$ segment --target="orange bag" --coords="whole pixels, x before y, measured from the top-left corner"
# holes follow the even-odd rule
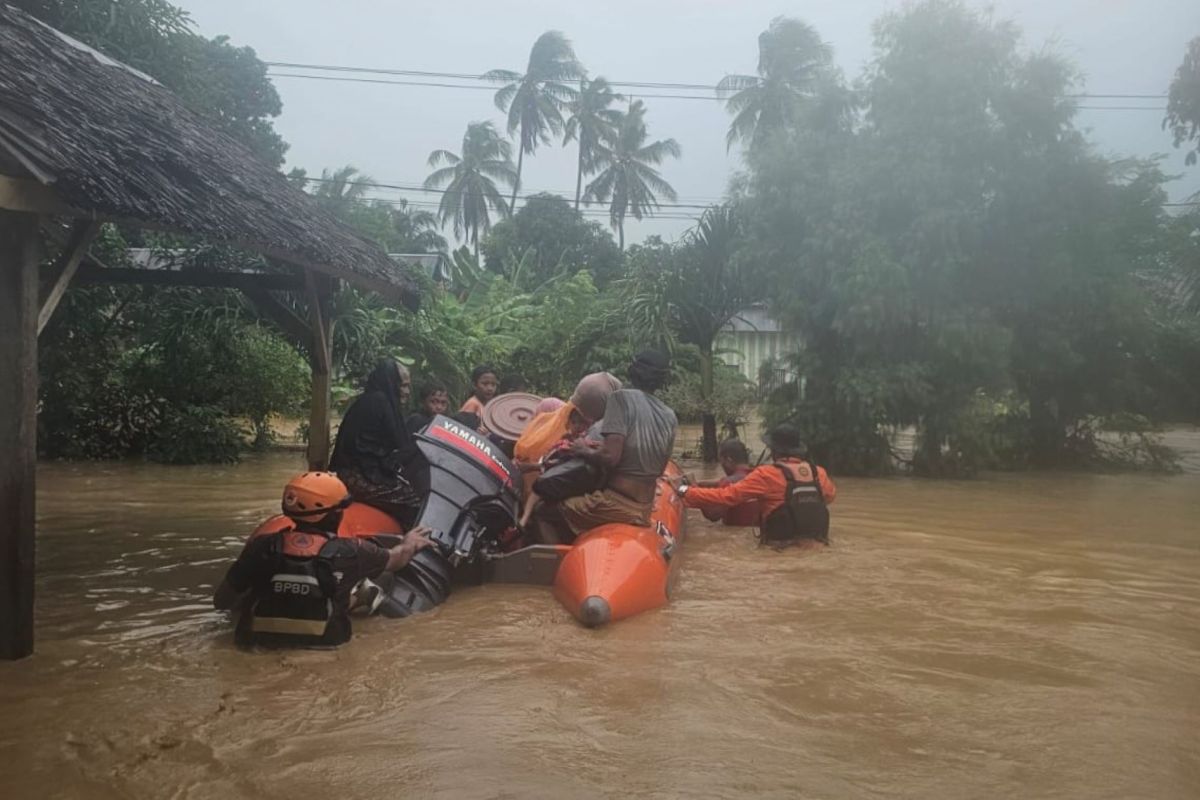
[[[568,401],[557,410],[537,415],[529,422],[514,448],[515,459],[525,465],[539,462],[568,432],[570,416],[575,407]],[[524,472],[524,491],[526,496],[538,476],[536,471]]]

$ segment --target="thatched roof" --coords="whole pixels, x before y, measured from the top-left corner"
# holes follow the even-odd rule
[[[85,46],[0,0],[0,175],[33,179],[52,189],[58,199],[81,212],[106,219],[201,235],[238,244],[271,256],[344,278],[361,286],[403,298],[411,306],[418,298],[417,288],[383,250],[353,232],[233,138],[211,127],[204,117],[186,108],[176,96],[152,79]]]

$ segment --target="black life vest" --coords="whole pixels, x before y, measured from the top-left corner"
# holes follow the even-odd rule
[[[781,471],[786,481],[785,498],[784,503],[765,518],[760,525],[760,539],[762,543],[783,543],[804,539],[812,539],[828,544],[829,522],[830,518],[819,483],[817,468],[810,462],[804,461],[799,463],[777,462],[773,465]]]
[[[333,647],[349,641],[351,633],[348,612],[338,607],[337,595],[339,578],[335,573],[332,559],[354,546],[349,541],[318,532],[290,530],[272,534],[263,560],[256,565],[250,602],[239,621],[238,640],[243,644],[296,647]]]

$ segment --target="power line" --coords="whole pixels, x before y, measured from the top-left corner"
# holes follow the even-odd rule
[[[382,85],[410,86],[481,91],[494,91],[495,87],[483,85],[469,85],[422,81],[393,80],[364,78],[330,75],[316,75],[270,72],[269,78],[294,78],[311,80]],[[716,102],[724,102],[724,98],[715,95],[656,94],[639,92],[632,95],[633,99],[694,100]],[[1166,106],[1082,106],[1076,106],[1077,110],[1100,111],[1166,111]],[[1121,97],[1117,95],[1064,95],[1068,99],[1087,98],[1101,99]],[[1158,99],[1158,97],[1148,96],[1126,96],[1137,99]],[[714,87],[704,87],[715,91]]]
[[[359,185],[365,188],[379,188],[442,194],[450,193],[448,189],[429,187],[417,184],[387,183],[373,181],[357,181],[351,180],[346,183],[353,185]],[[661,207],[703,210],[708,208],[713,204],[695,204],[671,202],[664,202],[657,204]],[[337,183],[337,179],[327,178],[315,178],[306,176],[304,180],[319,183]],[[517,199],[528,201],[539,193],[517,195]]]
[[[1101,94],[1080,93],[1076,94],[1067,94],[1062,96],[1073,99],[1143,99],[1152,100],[1165,99],[1169,96],[1166,94]]]
[[[496,87],[483,85],[478,86],[420,81],[391,80],[334,76],[309,75],[301,74],[269,72],[268,76],[272,78],[297,78],[313,80],[384,85],[396,85],[469,90],[495,91]],[[663,99],[696,100],[716,101],[722,99],[716,96],[698,95],[664,94],[653,94],[637,93],[634,98]]]
[[[451,79],[489,82],[495,84],[501,82],[486,78],[483,74],[353,66],[286,62],[263,62],[269,67],[322,71]],[[719,91],[719,86],[714,84],[649,81],[632,81],[606,80],[611,87]],[[1165,99],[1167,94],[1120,94],[1070,93],[1062,96],[1073,99]],[[495,88],[491,87],[468,87],[456,85],[456,88]],[[436,84],[418,83],[412,85],[432,85]],[[288,77],[303,77],[297,74]]]
[[[377,68],[337,65],[297,63],[291,62],[263,62],[266,66],[292,69],[389,75],[464,80],[485,81],[496,85],[503,82],[488,78],[481,74],[386,68]],[[643,81],[619,81],[605,79],[609,86],[617,87],[694,90],[715,90],[716,86],[711,84]]]
[[[378,197],[364,198],[363,199],[395,206],[415,207],[421,209],[437,209],[441,207],[437,202]],[[696,221],[700,219],[699,215],[688,214],[668,211],[664,213],[658,212],[646,213],[641,221],[657,220]],[[594,219],[610,219],[610,212],[604,209],[581,209],[580,214],[584,217]],[[638,221],[634,216],[626,214],[626,219]]]
[[[440,204],[434,201],[424,200],[413,200],[405,198],[365,197],[359,199],[395,206],[411,207],[421,209],[440,209]],[[680,212],[652,212],[646,214],[641,221],[658,220],[695,221],[700,220],[700,215]],[[610,212],[602,208],[593,208],[591,209],[579,209],[582,217],[597,219],[610,219]],[[625,219],[637,221],[632,215],[627,215]]]

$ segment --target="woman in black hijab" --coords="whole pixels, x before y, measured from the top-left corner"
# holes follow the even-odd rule
[[[380,508],[409,526],[415,517],[427,488],[428,466],[404,420],[404,410],[411,391],[411,380],[407,370],[393,359],[387,358],[379,361],[367,379],[364,392],[349,407],[339,428],[330,467],[348,487],[354,499]]]

